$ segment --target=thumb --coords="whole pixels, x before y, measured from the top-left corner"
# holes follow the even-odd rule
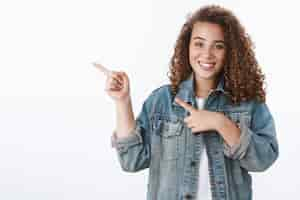
[[[127,86],[125,87],[129,86],[129,78],[127,74],[123,71],[121,71],[120,74],[122,77],[124,86]]]

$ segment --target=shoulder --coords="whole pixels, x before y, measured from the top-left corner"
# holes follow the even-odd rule
[[[254,100],[249,100],[251,101],[245,102],[242,104],[243,106],[248,108],[250,114],[252,119],[257,121],[257,123],[273,120],[272,114],[269,108],[269,107],[266,102]]]
[[[157,106],[162,105],[166,105],[170,103],[172,99],[171,86],[170,84],[165,84],[153,90],[150,94],[145,101],[145,105],[146,103],[148,107],[149,105],[150,107],[154,105]]]
[[[156,101],[166,99],[171,99],[172,97],[171,89],[171,85],[169,84],[165,84],[153,90],[150,94],[147,99],[153,100]]]
[[[249,100],[251,101],[243,102],[242,105],[246,107],[250,107],[252,112],[252,113],[256,113],[259,112],[257,113],[266,112],[270,112],[268,106],[266,102],[259,101],[255,100]]]
[[[171,85],[169,84],[165,84],[155,89],[151,92],[150,96],[153,96],[157,97],[171,94]]]

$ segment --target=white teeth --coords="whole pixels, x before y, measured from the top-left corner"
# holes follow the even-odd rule
[[[208,68],[212,68],[214,65],[214,63],[202,63],[198,62],[201,67]]]
[[[201,63],[201,65],[205,67],[210,67],[214,65],[211,64]]]

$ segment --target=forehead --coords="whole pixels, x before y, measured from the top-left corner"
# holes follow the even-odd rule
[[[192,38],[197,37],[201,37],[210,40],[224,40],[224,34],[221,26],[217,24],[206,22],[197,22],[193,25],[192,34]]]

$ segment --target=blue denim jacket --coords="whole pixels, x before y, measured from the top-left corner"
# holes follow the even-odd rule
[[[189,114],[186,110],[177,104],[171,94],[170,85],[165,85],[153,91],[144,103],[141,111],[136,120],[136,125],[131,136],[124,138],[117,138],[114,134],[114,142],[122,169],[129,172],[136,172],[143,169],[149,168],[149,174],[147,200],[173,200],[196,199],[197,190],[200,154],[202,145],[206,145],[209,167],[209,171],[212,199],[217,200],[252,200],[252,180],[249,172],[256,172],[263,171],[270,167],[278,157],[278,146],[273,118],[266,104],[255,101],[242,102],[238,105],[232,105],[223,88],[225,79],[221,78],[216,89],[211,92],[205,102],[204,109],[212,111],[222,112],[239,126],[241,133],[239,144],[229,147],[217,131],[207,131],[194,135],[182,120]],[[197,108],[197,104],[194,93],[193,74],[188,79],[182,82],[176,96]]]

